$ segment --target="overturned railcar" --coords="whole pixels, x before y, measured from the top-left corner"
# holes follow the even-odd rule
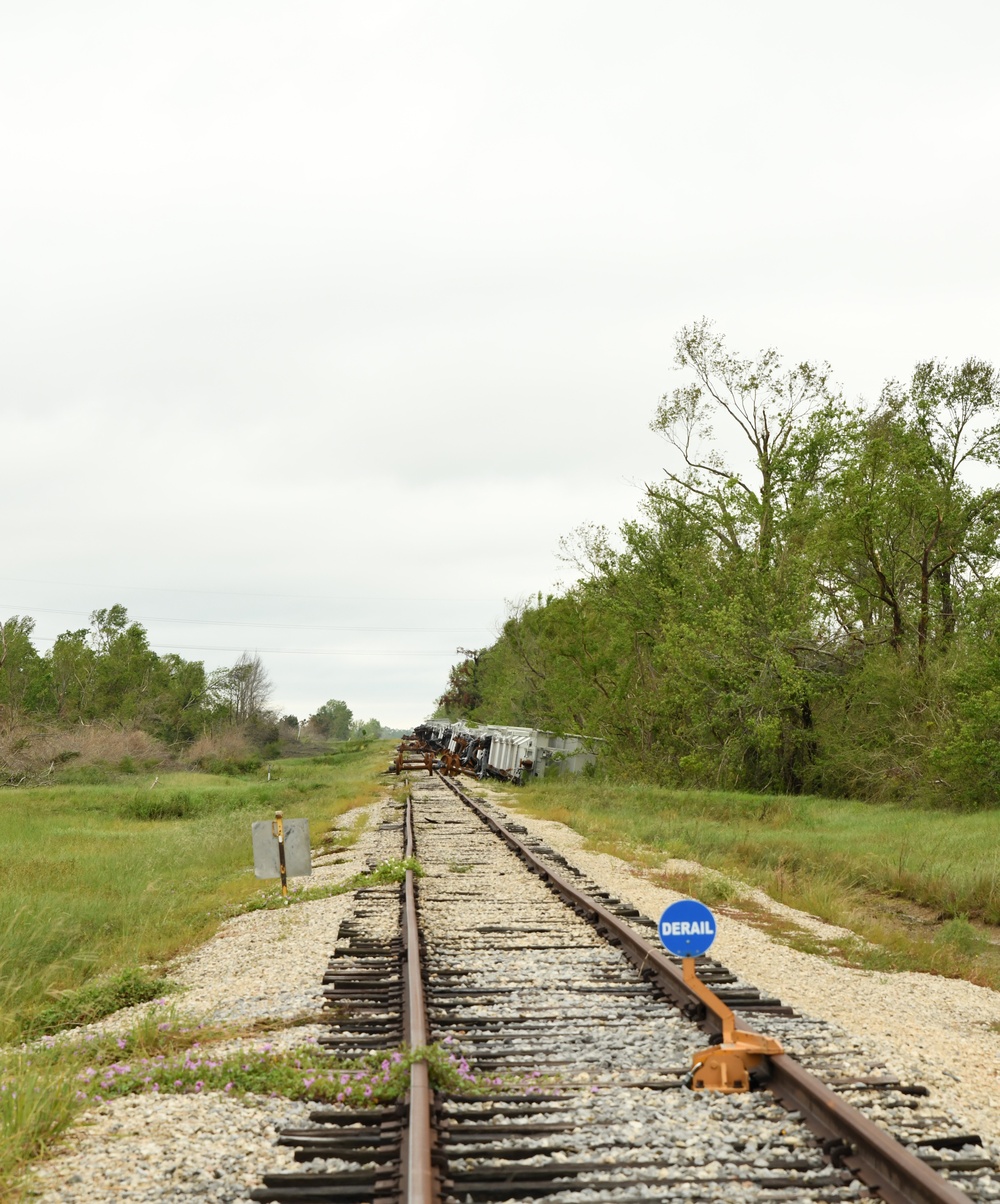
[[[575,773],[595,764],[602,740],[591,737],[509,726],[470,724],[462,720],[430,719],[415,728],[414,735],[432,749],[457,758],[462,769],[480,778],[491,777],[519,784],[531,777],[544,777],[547,773],[570,772]]]

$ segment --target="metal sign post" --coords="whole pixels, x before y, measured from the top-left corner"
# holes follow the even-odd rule
[[[287,884],[287,876],[285,855],[283,818],[281,810],[275,812],[276,819],[272,824],[272,831],[278,841],[278,847],[281,887],[281,893],[286,902],[288,897]]]

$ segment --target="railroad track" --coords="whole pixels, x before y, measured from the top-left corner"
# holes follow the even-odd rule
[[[703,1046],[713,1023],[657,940],[655,923],[607,893],[497,810],[438,775],[413,779],[399,826],[401,851],[417,855],[426,873],[418,886],[410,872],[403,886],[360,891],[352,920],[343,923],[324,982],[336,1017],[322,1043],[342,1057],[440,1042],[480,1076],[479,1090],[434,1094],[425,1062],[414,1062],[406,1104],[368,1110],[316,1109],[307,1128],[285,1131],[279,1141],[294,1148],[302,1173],[267,1175],[254,1200],[466,1204],[543,1199],[549,1204],[638,1204],[645,1201],[837,1201],[882,1199],[900,1204],[949,1204],[1000,1199],[1000,1173],[979,1138],[936,1110],[925,1088],[886,1076],[829,1025],[799,1016],[711,959],[699,959],[699,976],[747,1020],[781,1041],[787,1053],[772,1059],[766,1088],[728,1096],[686,1089],[692,1052]]]

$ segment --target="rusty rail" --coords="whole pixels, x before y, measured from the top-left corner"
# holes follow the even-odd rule
[[[806,1124],[822,1141],[831,1158],[845,1166],[889,1204],[971,1204],[970,1197],[931,1168],[810,1073],[787,1053],[768,1059],[770,1074],[767,1088],[787,1110],[800,1112]],[[708,1030],[704,1005],[685,983],[680,969],[610,910],[588,896],[536,855],[449,779],[439,774],[440,779],[576,912],[588,920],[637,967],[643,977],[655,982],[681,1010]]]
[[[431,1114],[432,1100],[427,1061],[421,1060],[411,1063],[407,1118],[403,1137],[401,1162],[402,1178],[401,1198],[404,1204],[439,1204],[432,1164],[433,1135]],[[412,1051],[428,1044],[428,1028],[421,966],[414,872],[408,869],[405,876],[403,914],[403,948],[406,981],[403,996],[403,1018],[404,1040]],[[406,858],[414,855],[412,813],[412,795],[407,791],[404,826]]]

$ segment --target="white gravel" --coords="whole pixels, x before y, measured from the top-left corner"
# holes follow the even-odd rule
[[[275,1146],[276,1131],[291,1124],[302,1127],[312,1105],[283,1099],[210,1093],[178,1095],[137,1095],[114,1099],[89,1110],[69,1132],[52,1156],[35,1168],[32,1186],[42,1204],[69,1202],[156,1201],[160,1204],[201,1199],[231,1204],[245,1200],[265,1172],[306,1169],[312,1164],[293,1163],[292,1151]],[[322,1003],[322,976],[335,945],[341,920],[352,912],[355,896],[350,893],[273,910],[253,912],[227,920],[213,938],[169,968],[169,976],[183,985],[184,993],[169,997],[186,1016],[240,1024],[263,1023],[261,1031],[242,1042],[227,1041],[201,1051],[230,1052],[235,1048],[259,1049],[265,1042],[278,1049],[305,1043],[326,1028],[314,1025],[282,1027],[292,1016],[317,1012]],[[397,803],[390,799],[348,813],[339,820],[345,829],[356,826],[363,814],[368,826],[350,850],[319,859],[310,878],[299,880],[305,887],[340,882],[378,862],[403,854]],[[128,1027],[148,1005],[121,1011],[88,1029],[116,1032]]]
[[[37,1167],[34,1186],[43,1204],[89,1204],[94,1201],[177,1201],[195,1199],[225,1202],[245,1201],[267,1171],[302,1169],[293,1162],[293,1150],[275,1146],[277,1131],[291,1123],[302,1125],[307,1119],[309,1104],[249,1096],[237,1101],[215,1091],[202,1095],[129,1096],[117,1099],[87,1114],[86,1124],[75,1127],[64,1153]]]
[[[991,1143],[1000,1142],[1000,1034],[988,1026],[1000,1023],[1000,993],[963,981],[914,972],[894,973],[859,970],[836,965],[821,957],[791,949],[750,925],[721,914],[711,954],[767,994],[772,994],[805,1014],[821,1017],[864,1039],[865,1046],[903,1079],[926,1084],[969,1128]],[[518,810],[516,793],[476,790],[523,823],[530,833],[558,851],[605,889],[627,900],[654,919],[680,895],[651,883],[648,871],[614,856],[585,850],[585,839],[565,824],[535,819]],[[843,931],[756,893],[774,912],[822,936],[843,935]],[[761,1017],[754,1026],[767,1032],[767,1020]],[[665,860],[662,869],[679,868]],[[689,870],[703,867],[683,863]]]

